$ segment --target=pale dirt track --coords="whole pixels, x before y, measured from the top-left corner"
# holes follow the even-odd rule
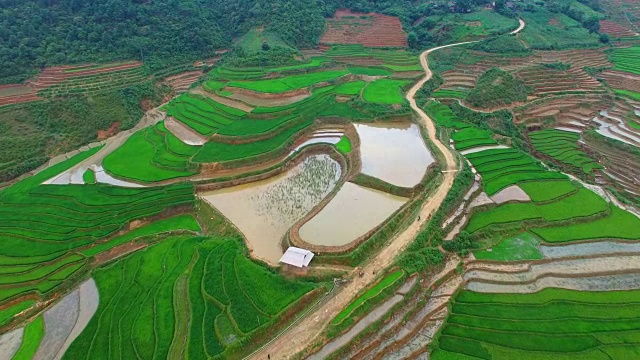
[[[427,131],[429,139],[435,144],[443,155],[445,160],[445,168],[442,182],[438,188],[425,203],[420,211],[420,220],[415,222],[392,239],[388,243],[375,258],[365,264],[362,268],[352,270],[348,277],[351,281],[341,287],[335,296],[310,313],[304,318],[283,333],[262,349],[251,356],[252,359],[267,359],[268,355],[273,359],[290,359],[314,343],[326,326],[342,309],[348,305],[357,294],[375,279],[374,272],[378,273],[389,266],[400,253],[415,239],[421,228],[427,221],[430,215],[438,209],[452,186],[457,169],[455,156],[448,147],[441,143],[437,137],[434,123],[423,110],[418,107],[415,100],[416,93],[433,75],[428,65],[428,55],[432,52],[444,48],[472,43],[472,42],[459,43],[436,47],[423,52],[420,57],[421,64],[425,72],[425,77],[413,86],[408,92],[406,96],[420,123]],[[525,26],[525,22],[520,19],[520,26],[510,34],[518,34]],[[362,277],[356,276],[359,271],[365,272]]]
[[[430,215],[438,209],[451,187],[455,178],[456,162],[455,157],[449,149],[437,139],[433,121],[418,107],[414,98],[416,93],[432,75],[427,58],[430,52],[446,47],[465,44],[461,43],[439,47],[425,51],[421,56],[421,64],[425,70],[426,76],[409,90],[406,97],[417,116],[420,123],[427,131],[429,138],[438,148],[445,158],[445,167],[448,171],[443,173],[443,180],[439,187],[425,203],[420,212],[420,220],[413,223],[389,242],[376,257],[367,263],[360,269],[352,271],[348,277],[351,281],[341,286],[336,295],[304,318],[263,349],[251,357],[254,359],[267,359],[268,354],[273,359],[287,359],[291,358],[312,344],[328,323],[346,306],[352,301],[356,294],[372,282],[375,278],[374,272],[378,273],[392,264],[395,258],[415,239],[421,228],[427,221]],[[365,272],[362,277],[356,276],[359,271]]]

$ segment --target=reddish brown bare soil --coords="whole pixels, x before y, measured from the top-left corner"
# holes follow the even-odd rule
[[[119,128],[121,124],[119,121],[115,121],[107,130],[99,130],[97,134],[97,140],[100,141],[104,140],[112,136],[113,136],[119,132]]]
[[[203,75],[203,71],[189,71],[182,73],[168,77],[164,82],[171,87],[177,92],[183,92],[189,89],[190,86],[195,82]]]
[[[600,20],[600,30],[601,32],[617,38],[636,36],[636,33],[628,28],[621,25],[615,22],[608,20]]]
[[[358,44],[369,47],[407,47],[407,38],[399,19],[395,17],[374,13],[357,13],[346,10],[337,10],[333,18],[327,20],[327,24],[325,32],[320,40],[320,44]]]
[[[608,70],[601,73],[598,77],[606,81],[608,85],[616,89],[620,89],[632,91],[636,92],[640,92],[640,75],[637,75],[625,72],[618,71],[612,70]]]
[[[92,68],[93,64],[89,64],[70,66],[61,66],[46,68],[39,75],[23,84],[17,84],[3,85],[1,88],[5,90],[23,88],[19,93],[15,94],[5,91],[8,95],[3,95],[0,91],[0,106],[35,101],[43,99],[38,96],[39,91],[61,83],[68,79],[84,77],[98,74],[122,71],[133,69],[142,66],[141,62],[127,62],[129,63],[119,64],[112,66],[106,66],[98,68]]]

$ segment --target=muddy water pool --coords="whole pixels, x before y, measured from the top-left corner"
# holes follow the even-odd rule
[[[335,187],[341,175],[340,164],[326,155],[315,155],[309,157],[287,172],[269,179],[226,189],[199,194],[202,198],[220,211],[239,228],[246,238],[254,256],[276,266],[282,254],[279,243],[284,235],[293,224],[302,218],[328,195]]]
[[[350,243],[378,225],[402,206],[408,199],[359,186],[348,182],[341,188],[333,199],[315,216],[300,228],[300,237],[305,241],[312,244],[322,246],[342,246]]]
[[[362,173],[375,177],[397,186],[412,187],[418,184],[425,174],[427,168],[434,160],[432,155],[424,143],[417,125],[409,123],[395,123],[393,124],[354,124],[360,139],[360,153],[362,161]]]

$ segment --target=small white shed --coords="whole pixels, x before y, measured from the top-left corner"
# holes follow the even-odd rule
[[[308,250],[295,247],[289,247],[280,259],[280,263],[291,265],[300,268],[307,267],[315,254]]]

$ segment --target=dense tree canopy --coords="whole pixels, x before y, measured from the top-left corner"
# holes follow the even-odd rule
[[[125,59],[149,60],[154,59],[153,63],[169,62],[173,59],[185,60],[210,55],[217,49],[228,47],[233,37],[240,35],[250,27],[262,24],[276,31],[286,41],[297,46],[313,44],[321,33],[324,26],[325,4],[314,0],[230,0],[220,1],[198,0],[119,0],[97,1],[73,0],[0,0],[0,61],[3,65],[0,69],[0,78],[3,82],[20,81],[31,75],[36,68],[53,65],[93,61],[107,61]]]

